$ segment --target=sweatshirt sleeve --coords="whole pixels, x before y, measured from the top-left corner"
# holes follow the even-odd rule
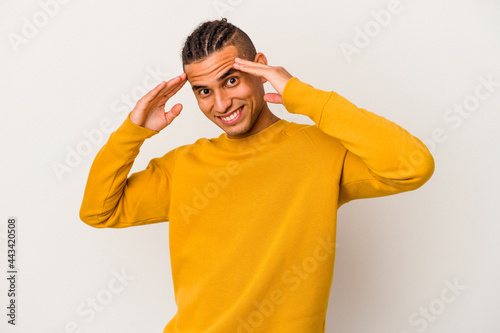
[[[128,117],[123,124],[114,132],[110,136],[109,140],[101,149],[96,156],[90,170],[80,211],[80,220],[93,227],[100,228],[108,227],[119,228],[168,221],[170,195],[169,191],[170,177],[167,166],[175,152],[173,151],[162,158],[151,160],[146,169],[128,176],[130,170],[143,142],[159,132],[135,125]]]
[[[320,129],[327,134],[339,140],[346,149],[344,157],[340,182],[339,207],[343,204],[352,200],[357,199],[383,196],[417,189],[421,186],[432,176],[434,169],[434,160],[428,149],[420,140],[398,125],[384,118],[366,110],[357,107],[336,93],[323,91],[302,82],[295,77],[288,81],[283,94],[284,105],[289,112],[303,114],[311,118]]]

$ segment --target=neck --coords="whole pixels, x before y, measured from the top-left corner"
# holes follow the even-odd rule
[[[258,116],[255,120],[251,128],[242,135],[233,136],[228,133],[228,138],[232,139],[243,138],[257,133],[272,125],[280,119],[272,113],[265,101],[262,109]]]
[[[249,132],[252,131],[252,135],[270,126],[277,121],[281,119],[277,117],[277,116],[273,114],[269,108],[267,103],[265,101],[263,107],[263,108],[255,122],[252,128]]]

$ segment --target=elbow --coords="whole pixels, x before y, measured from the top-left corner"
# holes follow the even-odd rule
[[[97,218],[97,216],[92,214],[86,209],[82,206],[79,212],[79,216],[81,221],[90,226],[96,228],[103,228],[107,227],[105,221],[100,220],[102,219]]]
[[[407,180],[411,187],[411,191],[419,188],[427,182],[432,176],[434,172],[435,168],[435,162],[433,157],[427,148],[423,148],[425,149],[420,149],[413,152],[404,159],[405,161],[400,164],[400,172],[403,177],[402,178]]]
[[[416,176],[416,182],[417,188],[418,188],[425,184],[432,176],[434,172],[435,168],[435,164],[432,155],[429,155],[429,156],[424,164],[419,170],[419,171]]]

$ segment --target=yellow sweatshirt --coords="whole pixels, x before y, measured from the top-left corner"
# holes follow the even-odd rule
[[[241,139],[229,139],[225,133],[214,139],[200,139],[193,144],[180,147],[152,160],[144,171],[127,176],[142,143],[157,132],[135,125],[128,119],[110,137],[95,159],[90,172],[80,213],[81,219],[90,226],[119,228],[168,221],[171,263],[177,313],[166,326],[164,332],[245,333],[307,333],[324,332],[329,295],[333,277],[337,208],[353,199],[383,196],[416,189],[430,178],[434,169],[433,158],[423,143],[396,124],[354,105],[336,93],[320,91],[292,77],[283,92],[284,105],[288,111],[309,116],[317,126],[295,124],[282,119],[257,134]]]

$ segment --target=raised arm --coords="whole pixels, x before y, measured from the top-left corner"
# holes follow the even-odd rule
[[[328,92],[316,89],[295,78],[282,68],[253,63],[245,60],[237,59],[235,68],[267,79],[278,92],[265,95],[266,102],[283,103],[290,113],[299,113],[309,116],[322,131],[339,140],[346,149],[340,183],[339,206],[349,201],[356,199],[382,196],[416,189],[425,183],[431,176],[434,170],[434,161],[428,149],[420,140],[398,125],[384,118],[373,113],[357,107],[341,96],[334,92]]]
[[[127,178],[134,161],[144,140],[156,134],[170,124],[180,113],[183,105],[177,104],[169,111],[165,113],[165,103],[186,83],[186,75],[183,74],[169,81],[161,83],[138,101],[135,107],[121,126],[111,134],[109,140],[98,153],[92,165],[87,182],[80,212],[80,219],[95,228],[112,227],[118,228],[160,222],[168,220],[169,185],[171,175],[168,174],[168,165],[174,162],[173,152],[165,155],[162,159],[153,159],[145,170],[134,174]]]

